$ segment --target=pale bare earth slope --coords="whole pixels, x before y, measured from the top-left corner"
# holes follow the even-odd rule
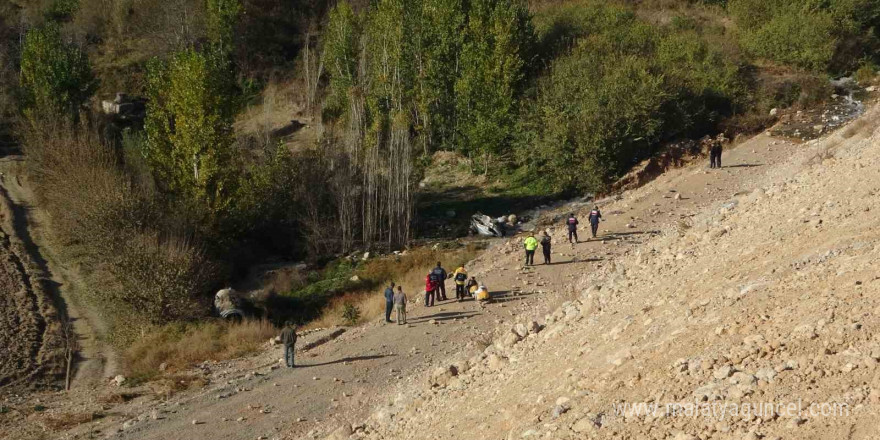
[[[376,439],[542,438],[639,439],[872,439],[877,437],[880,379],[876,366],[880,356],[880,218],[880,135],[875,124],[880,112],[876,108],[852,125],[825,138],[786,149],[787,157],[758,172],[747,167],[722,170],[727,173],[748,172],[739,179],[707,174],[699,167],[675,171],[605,207],[606,212],[622,211],[647,203],[662,211],[672,189],[684,194],[679,203],[699,194],[706,202],[677,210],[675,216],[653,215],[658,233],[596,270],[564,285],[572,291],[571,301],[538,320],[542,329],[507,327],[480,355],[450,360],[434,373],[433,385],[418,381],[391,394],[363,428],[356,426],[355,436]],[[728,164],[785,145],[762,135],[725,156]],[[634,218],[630,227],[646,220]]]

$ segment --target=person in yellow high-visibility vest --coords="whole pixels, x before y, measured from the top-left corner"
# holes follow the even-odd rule
[[[538,240],[535,238],[534,233],[530,233],[528,237],[524,240],[524,245],[526,257],[525,266],[534,265],[534,257],[535,251],[539,244]]]
[[[455,270],[453,274],[453,278],[456,288],[456,299],[460,301],[464,300],[466,296],[466,291],[465,286],[468,276],[466,269],[462,265]]]

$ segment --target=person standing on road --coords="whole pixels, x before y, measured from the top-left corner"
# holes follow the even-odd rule
[[[577,234],[577,227],[579,223],[574,213],[571,213],[569,217],[566,222],[568,229],[568,238],[569,242],[573,245],[579,242]]]
[[[296,330],[296,326],[291,321],[287,321],[280,334],[280,338],[284,348],[284,358],[287,368],[295,368],[294,358],[295,350],[295,345],[297,337]]]
[[[534,235],[534,233],[530,233],[528,237],[524,241],[524,245],[526,258],[525,265],[528,266],[534,264],[534,257],[535,251],[538,246],[538,242]]]
[[[453,274],[453,278],[456,288],[456,299],[460,301],[464,300],[466,296],[465,286],[468,276],[467,272],[463,265],[455,270]]]
[[[406,324],[406,307],[407,299],[405,295],[402,290],[402,286],[398,286],[397,291],[393,298],[393,301],[396,307],[397,315],[397,324],[402,325]]]
[[[447,300],[445,289],[445,282],[448,277],[447,271],[443,268],[440,262],[438,262],[436,267],[432,270],[432,274],[436,275],[436,280],[438,284],[436,295],[437,301],[443,300],[443,302]]]
[[[710,168],[721,168],[721,159],[723,148],[723,144],[726,139],[723,133],[721,133],[713,140],[709,140],[710,146]]]
[[[540,243],[541,245],[544,258],[544,264],[551,264],[551,237],[545,229]]]
[[[437,288],[437,284],[434,280],[433,273],[429,273],[426,277],[425,296],[425,303],[424,303],[426,307],[433,307],[435,300],[435,291]]]
[[[394,291],[395,283],[391,282],[389,287],[385,288],[384,295],[386,300],[385,319],[385,323],[391,323],[391,315],[394,303]]]
[[[595,206],[590,212],[589,216],[589,220],[591,227],[592,238],[596,238],[600,221],[602,217],[601,213],[598,207],[599,206]]]

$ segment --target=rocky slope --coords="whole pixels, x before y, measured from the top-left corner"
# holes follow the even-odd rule
[[[742,181],[736,190],[712,188],[708,181],[705,190],[722,196],[689,214],[652,217],[659,231],[624,255],[569,283],[572,299],[544,317],[522,317],[520,323],[502,332],[479,356],[448,361],[423,380],[392,395],[364,426],[342,427],[333,436],[379,439],[526,438],[665,439],[875,439],[880,405],[880,270],[880,218],[880,132],[877,128],[878,109],[871,110],[865,117],[825,138],[808,142],[790,151],[790,158]],[[634,203],[665,204],[676,185],[705,173],[703,169],[691,168],[625,195],[604,209],[612,212]]]

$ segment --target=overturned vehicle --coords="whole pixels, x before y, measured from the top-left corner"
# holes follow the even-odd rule
[[[478,212],[471,217],[471,232],[482,236],[499,237],[503,237],[505,233],[505,218],[503,217],[495,219]]]
[[[221,318],[235,322],[240,322],[247,317],[262,317],[266,315],[264,306],[270,294],[262,290],[256,290],[245,293],[236,290],[230,287],[219,290],[215,295],[214,302],[214,306],[217,313]]]

